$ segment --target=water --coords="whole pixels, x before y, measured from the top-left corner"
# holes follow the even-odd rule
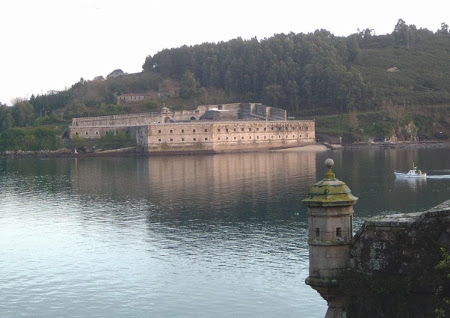
[[[323,317],[326,311],[326,302],[304,282],[308,274],[308,255],[306,239],[306,209],[301,203],[311,186],[322,177],[326,169],[323,163],[328,156],[335,160],[334,172],[339,179],[345,181],[359,200],[355,207],[355,229],[369,216],[399,212],[424,211],[450,198],[450,148],[421,148],[415,149],[331,151],[282,151],[278,152],[197,156],[63,159],[0,159],[0,317]],[[396,180],[392,170],[408,170],[413,162],[418,163],[421,170],[439,177],[422,180]]]

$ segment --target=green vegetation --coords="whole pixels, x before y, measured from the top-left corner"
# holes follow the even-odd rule
[[[450,102],[450,36],[447,23],[442,23],[440,29],[434,32],[411,25],[400,19],[390,34],[376,35],[368,28],[346,37],[338,37],[325,30],[317,30],[313,33],[303,34],[277,34],[270,38],[245,40],[239,38],[224,42],[195,45],[163,50],[145,59],[142,72],[128,75],[118,68],[108,75],[106,81],[102,76],[88,82],[82,78],[68,89],[55,94],[33,96],[28,100],[18,100],[11,108],[0,104],[0,131],[2,135],[11,128],[39,126],[50,127],[70,126],[70,118],[158,111],[165,105],[175,110],[191,109],[203,104],[215,104],[231,102],[261,102],[267,105],[286,109],[290,115],[299,118],[316,118],[318,134],[342,137],[344,142],[365,141],[373,139],[422,140],[432,139],[447,140],[450,136],[450,121],[448,113]],[[117,97],[126,93],[152,93],[153,98],[135,103],[117,104]]]
[[[401,141],[447,140],[449,129],[448,115],[450,112],[450,105],[428,107],[410,106],[407,112],[406,107],[390,105],[384,105],[380,111],[368,112],[361,112],[354,111],[349,113],[326,116],[320,116],[316,117],[316,133],[324,139],[328,136],[336,137],[341,136],[344,143],[373,140],[374,141],[383,141],[386,139]]]
[[[3,132],[0,136],[0,151],[14,151],[21,150],[25,151],[48,150],[55,150],[61,148],[61,136],[62,132],[60,128],[36,127],[30,128],[11,128]]]
[[[86,139],[75,136],[71,139],[70,147],[82,153],[91,152],[97,149],[108,150],[112,149],[116,149],[136,146],[136,138],[134,133],[130,133],[123,131],[119,131],[117,135],[112,131],[98,139]]]

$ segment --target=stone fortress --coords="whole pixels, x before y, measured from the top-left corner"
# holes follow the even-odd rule
[[[315,143],[315,122],[311,120],[288,120],[286,110],[267,106],[257,103],[234,103],[232,104],[208,105],[200,106],[192,111],[172,111],[163,106],[161,113],[151,113],[81,118],[73,118],[70,130],[71,138],[77,136],[81,138],[96,139],[108,134],[118,135],[120,131],[135,134],[137,143],[147,154],[200,153],[212,153],[246,151],[265,150],[303,146]]]

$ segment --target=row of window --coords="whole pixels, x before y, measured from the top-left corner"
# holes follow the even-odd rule
[[[237,138],[236,136],[231,139],[232,138],[228,136],[223,139],[224,140],[243,140],[245,139],[243,135],[241,138]],[[256,140],[266,140],[267,138],[267,136],[263,136],[263,138],[260,138],[260,136],[256,136]],[[183,137],[182,139],[181,137],[181,142],[185,142],[186,140],[187,139]],[[193,136],[192,141],[197,141],[197,138],[198,137],[194,137]],[[219,141],[223,140],[222,139],[220,136],[216,139]],[[172,137],[168,140],[171,142],[175,141],[174,140]],[[208,141],[209,140],[207,136],[206,138],[205,136],[204,141]],[[163,140],[162,139],[158,139],[158,142],[163,142]],[[278,139],[280,139],[283,137],[280,135],[278,135]],[[248,139],[251,140],[252,140],[252,136],[249,136]],[[295,139],[297,137],[294,135],[291,137]],[[273,134],[270,139],[274,139],[274,138]],[[289,138],[288,134],[287,136],[286,134],[285,138]],[[309,136],[307,133],[306,138],[310,137]],[[303,136],[299,135],[299,139],[300,138]],[[199,138],[198,138],[199,141],[201,139]]]
[[[115,133],[115,135],[118,135],[119,133],[119,131],[114,131],[116,132],[111,132],[112,133],[114,134]],[[75,132],[75,135],[78,136],[79,136],[79,132]],[[97,131],[96,130],[95,135],[99,135],[99,132]],[[89,135],[88,130],[87,132],[86,130],[85,135]],[[107,132],[104,134],[108,134],[110,133],[109,131],[105,131]]]
[[[223,131],[228,133],[231,130],[227,128]],[[252,127],[249,127],[247,131],[252,132]],[[169,133],[174,133],[174,130],[170,128]],[[254,130],[258,132],[260,131],[260,128],[258,127]],[[181,129],[180,133],[185,133],[185,129]],[[191,131],[194,133],[198,132],[197,131],[195,128]],[[308,131],[309,126],[306,126],[304,130]],[[283,126],[277,128],[279,129],[277,130],[281,131],[283,127]],[[219,128],[218,127],[217,132],[221,132],[221,128]],[[238,131],[237,128],[234,128],[233,131],[236,132]],[[241,128],[241,132],[243,132],[246,130],[243,128]],[[158,133],[161,134],[162,132],[162,130],[158,130]],[[263,131],[267,131],[267,126],[266,128],[265,126]],[[298,130],[303,130],[302,128],[304,127],[300,126],[299,128],[301,128]],[[271,127],[271,131],[273,131],[275,127]],[[204,132],[208,132],[208,129],[204,129]],[[288,126],[286,126],[286,130],[288,130]],[[294,126],[291,128],[295,130]]]

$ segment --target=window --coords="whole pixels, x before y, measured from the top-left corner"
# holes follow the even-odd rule
[[[161,142],[163,140],[159,139],[158,138],[158,142]]]
[[[97,135],[100,133],[97,131],[96,134]]]
[[[194,134],[196,131],[196,129],[193,129]]]
[[[319,228],[315,228],[315,234],[316,238],[319,238],[320,236],[320,229]]]
[[[205,129],[204,128],[204,132],[207,132],[209,130]]]
[[[217,128],[217,132],[220,132],[220,127],[218,130]]]
[[[77,137],[78,136],[78,132],[76,132]]]
[[[266,131],[267,130],[265,126],[264,131]]]
[[[196,141],[196,138],[193,138],[193,141]]]
[[[86,130],[85,135],[88,135],[88,132]]]
[[[209,139],[207,138],[203,139],[206,141]]]
[[[182,139],[180,140],[184,142],[185,140],[185,138],[180,138]]]
[[[182,128],[181,133],[184,133],[184,129],[183,130]]]
[[[244,128],[241,128],[242,133],[244,130]]]
[[[170,133],[173,133],[173,130],[170,130]]]
[[[226,137],[226,140],[230,139],[228,138],[230,137]]]
[[[173,138],[171,138],[170,141],[173,142]]]
[[[336,237],[341,237],[342,236],[341,229],[342,228],[338,227],[336,229]]]
[[[259,131],[259,128],[256,128],[256,131]]]
[[[234,128],[234,132],[236,132],[236,128]]]
[[[227,128],[226,130],[227,134],[229,131]]]
[[[257,139],[259,139],[259,136],[257,136]]]
[[[161,133],[161,130],[158,130],[158,133]]]
[[[249,131],[253,130],[251,129],[253,128],[248,128]]]

